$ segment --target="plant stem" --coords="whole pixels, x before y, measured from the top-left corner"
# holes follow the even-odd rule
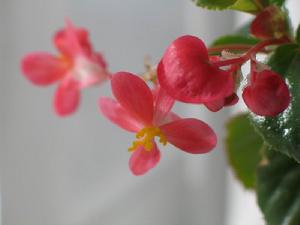
[[[284,38],[285,39],[269,39],[261,42],[249,49],[245,54],[240,57],[235,58],[221,61],[213,62],[211,62],[211,64],[217,67],[221,67],[230,65],[235,64],[243,65],[241,64],[243,64],[250,59],[253,54],[256,54],[267,46],[272,45],[281,44],[286,42],[288,41]]]
[[[242,51],[249,50],[252,46],[253,48],[253,45],[247,44],[229,44],[225,45],[221,45],[214,47],[209,48],[208,50],[209,54],[218,53],[222,52],[224,50],[231,50]]]

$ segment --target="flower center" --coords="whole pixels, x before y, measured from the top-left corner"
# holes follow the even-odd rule
[[[63,55],[59,55],[58,58],[58,59],[64,63],[66,65],[67,69],[70,69],[72,66],[72,62],[69,57],[66,56],[62,54]]]
[[[159,142],[165,145],[167,144],[167,140],[165,136],[162,132],[158,127],[146,127],[142,129],[136,134],[136,139],[138,140],[133,141],[132,146],[128,148],[128,151],[131,152],[135,150],[138,146],[142,146],[144,147],[146,151],[151,151],[151,150],[153,147],[153,140],[155,137],[159,137]]]
[[[73,71],[75,79],[76,79],[79,81],[83,81],[90,80],[96,83],[100,78],[102,73],[103,74],[104,74],[105,70],[98,65],[98,64],[91,61],[83,57],[78,57],[75,62],[75,64],[74,71]]]

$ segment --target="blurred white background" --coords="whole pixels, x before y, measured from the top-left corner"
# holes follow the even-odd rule
[[[108,84],[84,91],[81,107],[75,115],[65,119],[60,119],[54,115],[51,104],[54,88],[40,88],[34,87],[20,75],[19,64],[21,57],[29,51],[44,50],[55,52],[50,39],[54,32],[63,26],[65,16],[70,17],[76,25],[86,27],[90,30],[92,41],[97,50],[101,50],[109,63],[111,71],[125,70],[138,73],[143,71],[143,60],[146,55],[150,55],[154,64],[158,61],[167,45],[174,39],[183,34],[195,34],[209,43],[220,34],[230,33],[244,18],[231,12],[210,12],[197,8],[188,0],[147,1],[143,0],[47,0],[1,0],[0,5],[0,60],[1,76],[0,141],[1,153],[0,157],[2,225],[154,225],[263,225],[262,218],[255,204],[255,199],[253,194],[244,190],[234,179],[227,165],[223,151],[222,140],[224,133],[223,123],[231,112],[226,110],[214,115],[199,107],[184,107],[180,105],[176,108],[182,115],[199,117],[214,127],[219,136],[219,146],[211,153],[206,155],[192,156],[170,147],[162,149],[162,160],[158,166],[147,175],[135,178],[128,169],[128,148],[134,135],[124,132],[107,121],[99,114],[96,103],[99,96],[110,95]],[[293,7],[297,7],[300,3],[296,0],[289,3]]]

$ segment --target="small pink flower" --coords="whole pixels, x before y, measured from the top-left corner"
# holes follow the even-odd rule
[[[234,90],[234,81],[230,73],[215,66],[210,61],[208,51],[204,43],[197,37],[187,35],[178,38],[172,42],[165,52],[158,66],[158,79],[160,84],[167,92],[171,96],[177,100],[188,103],[204,103],[223,99],[231,95]]]
[[[138,175],[144,174],[155,166],[160,161],[160,152],[155,141],[155,137],[159,138],[159,142],[165,145],[169,142],[183,151],[194,154],[207,153],[215,147],[217,140],[215,133],[207,124],[200,120],[188,118],[183,120],[170,111],[174,103],[173,99],[167,95],[163,89],[159,89],[153,93],[144,81],[137,76],[123,71],[112,76],[111,84],[113,93],[117,101],[110,98],[102,97],[99,101],[99,106],[102,113],[111,121],[120,127],[128,131],[136,133],[136,139],[128,151],[133,152],[129,162],[129,166],[133,174]]]
[[[258,115],[265,116],[275,116],[284,111],[289,105],[291,99],[290,95],[289,90],[285,82],[280,75],[270,70],[264,70],[260,72],[254,72],[251,74],[251,78],[250,82],[248,86],[244,88],[242,96],[246,104],[251,111]]]
[[[56,113],[60,116],[65,116],[74,112],[78,107],[80,100],[80,89],[93,85],[98,84],[109,78],[110,75],[106,68],[106,64],[101,54],[94,51],[89,41],[88,31],[83,28],[75,28],[70,20],[66,20],[66,28],[59,31],[55,35],[53,41],[60,54],[56,56],[45,52],[36,52],[26,55],[22,60],[22,70],[25,76],[34,84],[40,86],[44,86],[59,82],[59,85],[55,93],[53,102]]]

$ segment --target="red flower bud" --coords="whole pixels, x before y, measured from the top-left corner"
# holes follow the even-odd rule
[[[284,111],[288,106],[290,102],[291,97],[290,96],[289,90],[285,82],[280,75],[272,71],[268,70],[265,70],[261,72],[256,72],[252,74],[250,85],[245,88],[242,95],[245,102],[249,109],[253,112],[258,115],[265,116],[275,116]]]
[[[210,63],[207,48],[201,40],[193,36],[183,36],[173,41],[166,51],[158,67],[158,79],[161,85],[167,92],[171,96],[175,99],[183,102],[192,103],[202,103],[219,100],[225,98],[233,93],[234,89],[234,82],[232,77],[229,72],[220,69]]]
[[[288,25],[284,14],[278,7],[274,6],[270,6],[266,8],[263,11],[258,14],[252,23],[250,29],[251,33],[258,38],[262,39],[281,38],[287,33],[287,29]]]

